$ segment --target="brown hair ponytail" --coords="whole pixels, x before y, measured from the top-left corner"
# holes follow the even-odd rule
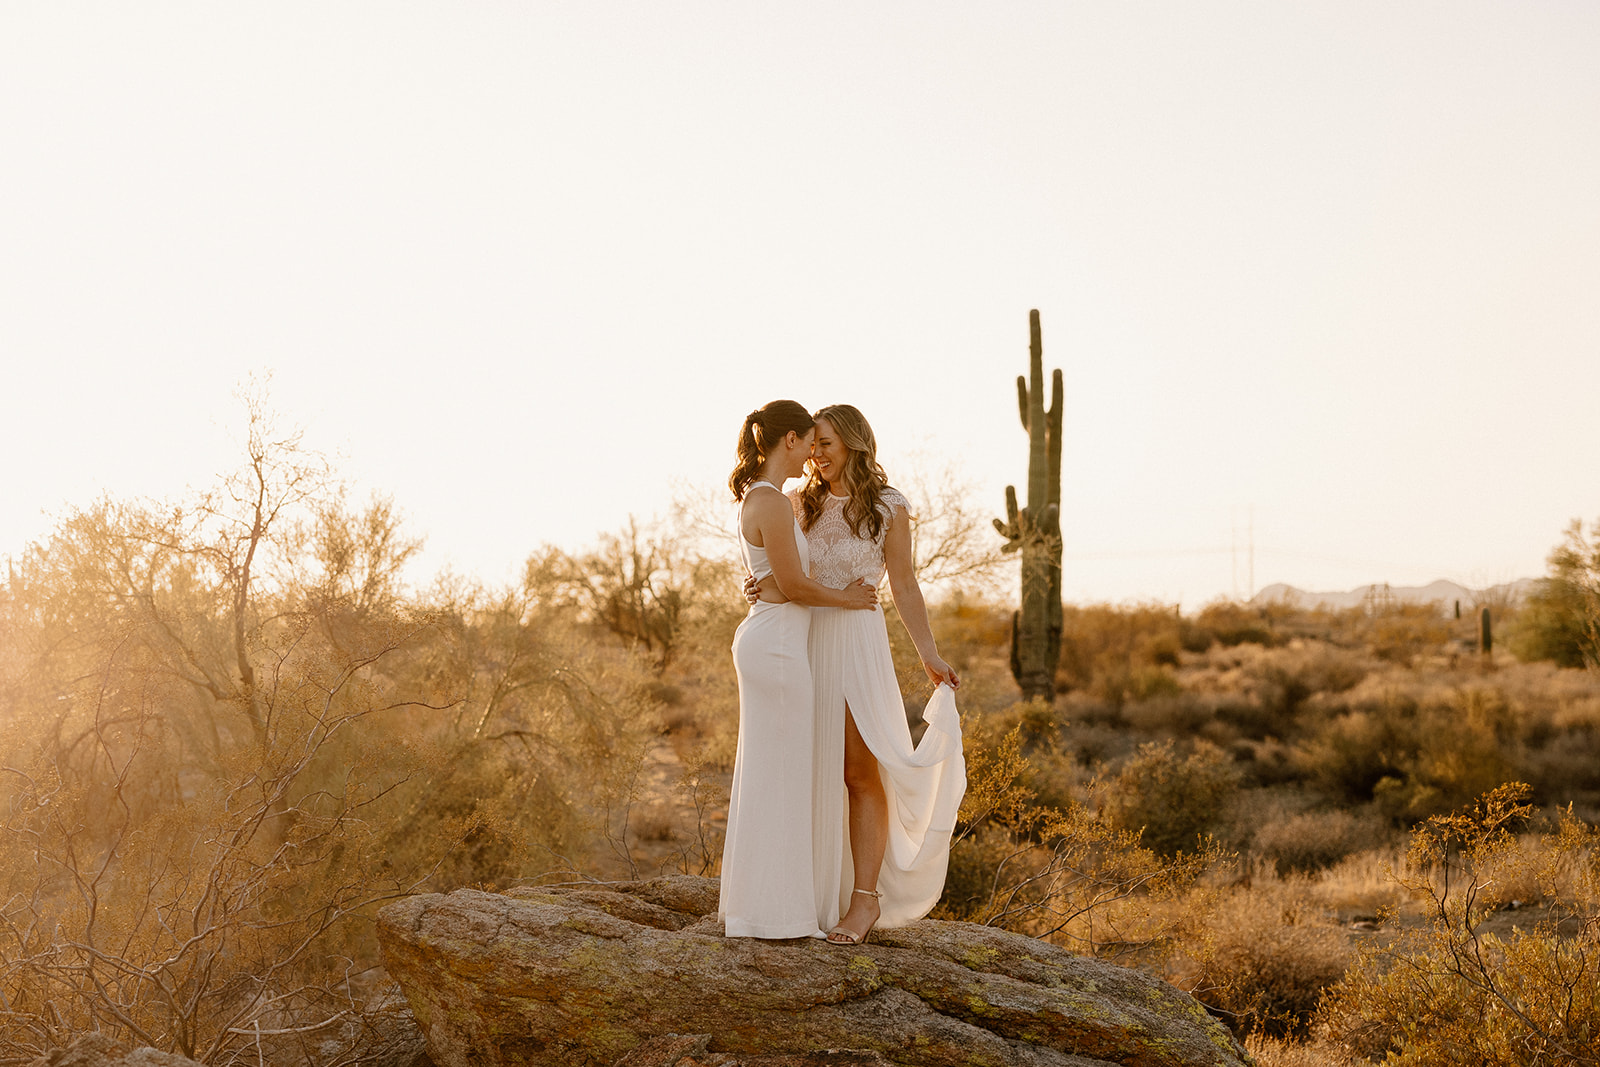
[[[736,465],[729,479],[729,485],[735,500],[741,500],[751,483],[758,479],[762,464],[787,433],[792,432],[802,436],[812,429],[814,422],[803,406],[793,400],[775,400],[750,413],[745,419],[738,438]]]

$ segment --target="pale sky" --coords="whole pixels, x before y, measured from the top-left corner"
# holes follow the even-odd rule
[[[1243,549],[1253,512],[1256,580],[1324,589],[1451,578],[1473,586],[1537,574],[1570,517],[1600,517],[1600,6],[1593,3],[561,3],[0,3],[0,555],[14,552],[99,495],[175,497],[233,465],[237,383],[270,369],[274,404],[364,493],[390,492],[429,545],[416,580],[445,565],[500,582],[541,542],[579,548],[627,520],[666,512],[674,479],[709,487],[725,481],[743,414],[772,398],[855,403],[874,424],[891,478],[913,450],[958,466],[977,487],[974,508],[1000,515],[1005,483],[1026,481],[1026,447],[1011,383],[1026,370],[1027,310],[1042,310],[1047,367],[1065,371],[1065,594],[1074,601],[1158,598],[1191,606],[1246,585]]]

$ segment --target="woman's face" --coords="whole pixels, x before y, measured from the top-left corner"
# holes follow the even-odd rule
[[[815,440],[811,452],[812,463],[821,480],[832,485],[842,476],[849,450],[840,440],[830,422],[824,418],[818,418],[815,425]]]
[[[818,431],[814,427],[804,435],[797,437],[797,442],[795,446],[789,453],[790,462],[786,472],[788,477],[801,477],[804,472],[804,467],[812,452]]]

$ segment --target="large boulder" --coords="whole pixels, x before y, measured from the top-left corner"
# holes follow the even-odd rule
[[[102,1033],[87,1033],[76,1038],[68,1046],[35,1058],[28,1067],[202,1067],[196,1061],[178,1054],[163,1052],[147,1047],[130,1050],[126,1045]]]
[[[717,881],[683,877],[573,888],[523,888],[501,895],[468,890],[406,898],[382,909],[377,930],[389,973],[401,983],[438,1067],[526,1064],[609,1067],[630,1054],[643,1063],[829,1063],[1067,1067],[1226,1067],[1250,1062],[1243,1048],[1193,998],[1149,975],[1066,952],[1047,943],[972,924],[928,921],[874,933],[869,945],[846,947],[809,939],[778,941],[724,938],[716,915]]]

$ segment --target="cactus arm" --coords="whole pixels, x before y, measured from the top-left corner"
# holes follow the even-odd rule
[[[1014,486],[1007,486],[1006,495],[1007,521],[1003,522],[999,519],[992,520],[996,530],[1008,540],[1001,550],[1009,553],[1017,550],[1021,546],[1022,528]]]
[[[1059,506],[1062,447],[1063,399],[1063,381],[1061,369],[1056,369],[1052,376],[1052,399],[1047,418],[1048,456],[1048,503]],[[1046,528],[1053,530],[1059,529],[1055,522],[1050,522]]]
[[[1029,411],[1029,400],[1027,382],[1024,376],[1019,375],[1016,380],[1018,397],[1019,413],[1024,431],[1030,430]]]

